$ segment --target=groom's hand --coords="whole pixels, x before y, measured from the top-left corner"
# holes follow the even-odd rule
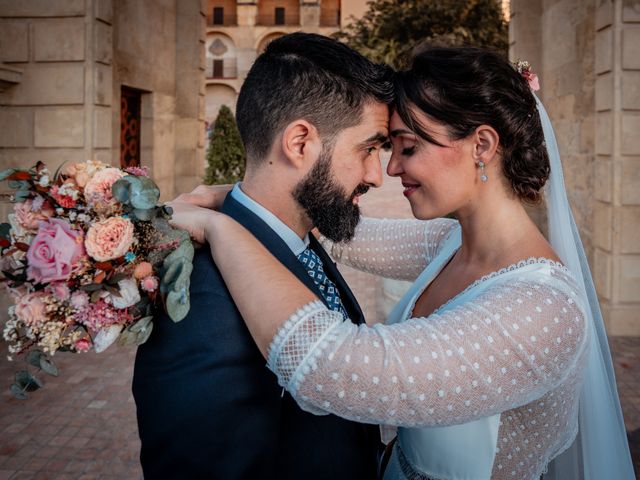
[[[187,203],[192,205],[209,209],[218,210],[220,209],[227,195],[233,187],[233,185],[200,185],[191,192],[179,195],[173,202],[178,202]]]

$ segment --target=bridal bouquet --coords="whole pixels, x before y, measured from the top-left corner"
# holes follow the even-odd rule
[[[193,249],[188,233],[174,229],[169,225],[170,209],[157,205],[160,192],[143,168],[134,167],[123,170],[95,161],[69,165],[52,176],[42,161],[29,170],[8,169],[0,173],[0,181],[6,180],[15,192],[12,196],[14,207],[7,223],[0,224],[0,281],[5,283],[11,300],[3,336],[9,343],[9,360],[14,355],[25,355],[26,363],[55,377],[59,372],[50,357],[58,351],[79,353],[91,350],[101,352],[117,340],[122,345],[140,345],[148,339],[152,329],[154,307],[163,306],[173,321],[182,321],[189,309],[189,282],[192,265]],[[42,382],[26,369],[16,374],[11,390],[16,397],[24,399],[27,392],[42,387]]]

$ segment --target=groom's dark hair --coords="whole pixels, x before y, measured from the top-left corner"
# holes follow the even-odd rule
[[[287,124],[296,119],[305,119],[315,126],[325,144],[330,144],[340,130],[359,124],[365,103],[372,101],[390,104],[393,100],[393,73],[389,67],[375,64],[354,50],[335,40],[321,35],[298,32],[283,36],[269,43],[264,52],[256,59],[241,88],[236,107],[236,117],[239,131],[245,146],[248,163],[258,164],[268,155],[275,137]]]

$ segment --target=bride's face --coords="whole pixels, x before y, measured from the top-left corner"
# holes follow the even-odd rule
[[[392,154],[386,173],[400,178],[405,189],[403,193],[409,200],[414,216],[419,219],[428,219],[440,217],[456,212],[472,203],[473,194],[479,175],[472,153],[473,149],[471,141],[465,139],[454,141],[450,139],[446,127],[431,120],[421,113],[417,115],[423,126],[442,146],[431,143],[415,135],[401,119],[395,111],[391,116],[389,128],[392,145]]]

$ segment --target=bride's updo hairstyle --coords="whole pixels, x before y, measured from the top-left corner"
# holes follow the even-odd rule
[[[439,47],[423,50],[415,55],[410,70],[397,73],[395,109],[405,124],[420,137],[431,143],[442,146],[420,123],[411,109],[420,110],[434,121],[446,126],[451,140],[458,140],[468,137],[479,125],[488,125],[494,128],[499,136],[499,151],[502,157],[502,170],[512,189],[519,198],[529,203],[538,203],[541,199],[540,191],[549,177],[550,165],[544,141],[543,131],[534,96],[526,80],[507,59],[494,52],[472,47]]]

